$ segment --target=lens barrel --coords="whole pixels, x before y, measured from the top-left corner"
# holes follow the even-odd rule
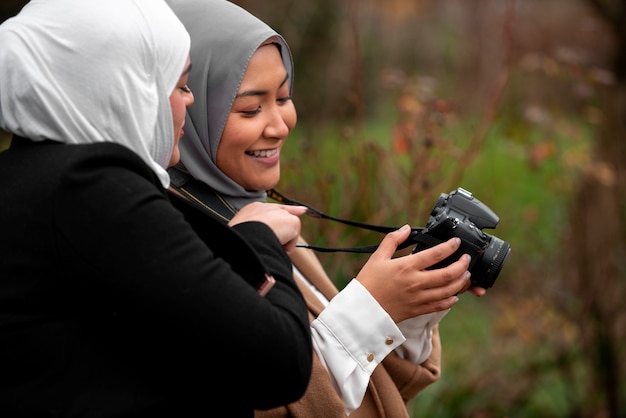
[[[473,285],[488,288],[492,287],[496,280],[510,252],[510,245],[497,237],[486,234],[490,239],[489,245],[484,250],[482,256],[474,265],[471,271],[472,275],[471,278]]]

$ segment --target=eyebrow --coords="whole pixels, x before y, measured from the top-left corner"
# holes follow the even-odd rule
[[[267,94],[267,90],[249,90],[236,94],[235,98],[245,97],[256,96]],[[287,82],[289,78],[289,74],[288,73],[280,84],[279,87],[281,87]]]

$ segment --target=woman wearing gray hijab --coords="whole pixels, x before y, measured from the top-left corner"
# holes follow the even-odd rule
[[[398,245],[407,238],[411,228],[405,227],[388,235],[353,280],[339,292],[312,251],[301,247],[290,253],[296,280],[308,304],[315,352],[312,378],[305,394],[299,401],[268,411],[256,411],[255,416],[306,417],[408,417],[406,403],[440,376],[440,352],[437,323],[458,299],[455,295],[469,287],[469,257],[465,256],[444,269],[423,270],[456,251],[459,243],[452,240],[427,252],[391,259]],[[297,121],[292,97],[293,65],[288,45],[278,33],[242,8],[225,0],[167,0],[191,35],[191,54],[194,64],[189,80],[197,99],[189,109],[184,137],[181,141],[181,163],[169,170],[175,188],[226,221],[249,203],[266,201],[266,191],[276,185],[280,177],[280,148]]]
[[[163,0],[31,0],[18,15],[0,24],[0,127],[14,134],[9,148],[0,154],[0,417],[166,417],[253,416],[254,408],[269,408],[299,399],[310,378],[312,345],[305,303],[293,279],[291,263],[282,246],[298,236],[300,222],[294,211],[261,202],[229,225],[205,219],[205,229],[192,229],[170,200],[167,166],[178,161],[177,144],[193,95],[187,86],[190,38],[182,24]],[[262,297],[255,286],[273,281],[273,287]],[[281,376],[271,386],[265,383],[270,372]],[[235,262],[244,253],[246,265]]]

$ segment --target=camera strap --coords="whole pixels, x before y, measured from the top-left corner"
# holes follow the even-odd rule
[[[297,205],[307,207],[306,215],[316,218],[330,220],[359,228],[381,233],[388,233],[397,230],[399,227],[394,227],[375,225],[337,218],[326,214],[319,210],[307,204],[288,198],[274,189],[266,190],[267,196],[280,203],[288,205]],[[442,241],[429,235],[421,233],[425,228],[412,228],[411,233],[407,239],[398,246],[398,250],[403,249],[409,246],[419,244],[423,244],[430,247],[442,242]],[[364,253],[373,253],[379,245],[350,247],[323,247],[300,243],[296,246],[314,250],[320,252],[341,252]]]

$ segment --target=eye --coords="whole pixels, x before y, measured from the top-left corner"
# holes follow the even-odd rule
[[[287,96],[279,98],[277,100],[278,103],[283,104],[288,102],[292,99],[291,96]]]
[[[191,93],[191,89],[186,85],[183,86],[179,88],[185,93]]]
[[[248,111],[243,111],[239,112],[241,113],[245,116],[250,117],[254,116],[260,113],[261,112],[261,108],[260,106],[256,108],[256,109]]]

